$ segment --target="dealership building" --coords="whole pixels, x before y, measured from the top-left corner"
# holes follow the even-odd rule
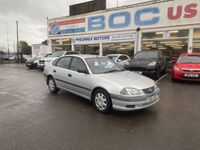
[[[177,56],[181,53],[188,52],[200,52],[200,0],[169,0],[161,1],[151,1],[128,6],[109,9],[73,16],[48,19],[48,39],[53,51],[68,50],[78,51],[84,54],[92,54],[103,55],[117,53],[127,54],[133,56],[138,51],[158,50],[162,50],[164,54],[170,57]]]

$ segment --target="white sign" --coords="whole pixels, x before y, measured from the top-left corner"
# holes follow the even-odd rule
[[[133,41],[134,41],[135,37],[135,33],[128,33],[124,34],[118,34],[104,35],[88,36],[73,38],[72,40],[73,44],[87,44],[102,43],[118,42]]]

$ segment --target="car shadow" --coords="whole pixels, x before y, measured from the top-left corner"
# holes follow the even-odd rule
[[[96,110],[95,109],[92,102],[86,99],[72,93],[65,91],[61,90],[58,94],[59,95],[53,95],[57,98],[51,99],[55,102],[56,101],[61,101],[65,103],[65,105],[69,105],[67,104],[68,102],[70,106],[76,107],[76,109],[83,110],[86,112],[89,112],[99,116],[99,115],[103,115],[113,117],[125,117],[123,118],[130,117],[144,117],[153,116],[157,115],[157,112],[156,107],[152,107],[140,110],[128,111],[123,111],[113,110],[113,109],[109,112],[105,114],[101,113]],[[67,99],[67,103],[66,101]]]

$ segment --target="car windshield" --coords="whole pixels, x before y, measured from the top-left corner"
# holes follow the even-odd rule
[[[45,57],[46,55],[47,54],[42,54],[40,55],[39,55],[33,58],[34,61]]]
[[[111,55],[107,57],[110,59],[111,59],[115,61],[116,60],[118,56],[111,56]]]
[[[200,56],[183,56],[179,57],[179,58],[177,62],[182,63],[200,63]]]
[[[154,59],[158,58],[158,52],[154,52],[150,51],[152,52],[141,52],[137,53],[134,57],[136,59]]]
[[[86,61],[93,74],[101,74],[105,73],[118,72],[125,70],[119,65],[112,60],[108,58],[100,57],[102,58],[87,58]]]
[[[50,57],[61,57],[64,53],[64,51],[58,51],[49,56]]]

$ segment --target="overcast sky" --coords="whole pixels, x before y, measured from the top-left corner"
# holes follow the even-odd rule
[[[12,50],[13,49],[13,45],[16,46],[16,20],[20,21],[19,22],[19,39],[22,40],[27,41],[31,46],[31,44],[40,43],[46,39],[47,37],[47,32],[46,19],[47,15],[50,18],[56,17],[67,16],[69,13],[69,5],[79,3],[86,1],[91,1],[89,0],[38,0],[40,1],[34,0],[0,0],[0,49],[5,48],[7,49],[7,31],[8,33],[9,48]],[[121,6],[127,4],[131,4],[144,1],[148,1],[146,0],[118,0],[119,2],[119,6]],[[107,0],[107,8],[116,7],[117,3],[117,0]]]

